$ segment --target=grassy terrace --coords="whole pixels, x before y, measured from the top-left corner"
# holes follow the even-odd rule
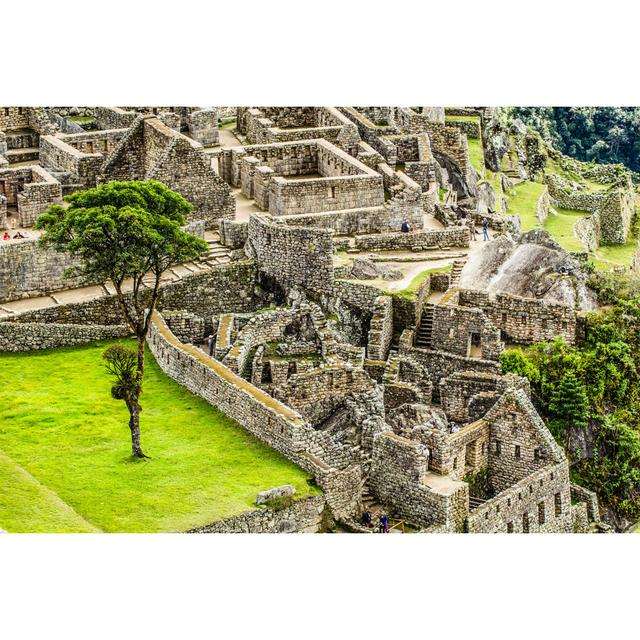
[[[482,143],[481,139],[467,138],[469,157],[472,165],[481,176],[485,174],[484,167],[484,159]]]
[[[445,115],[445,122],[449,121],[470,122],[480,122],[480,115]]]
[[[583,245],[574,232],[573,228],[578,219],[589,215],[587,212],[581,211],[561,209],[557,209],[557,215],[550,214],[545,220],[544,227],[552,236],[566,251],[573,252],[581,252],[585,250]]]
[[[536,215],[536,203],[544,189],[544,185],[539,183],[526,181],[516,185],[508,199],[507,209],[507,213],[511,215],[516,214],[520,216],[522,231],[528,231],[539,225]]]
[[[239,425],[165,376],[149,353],[141,415],[143,446],[151,460],[132,461],[125,403],[110,398],[110,379],[101,365],[101,354],[107,342],[87,346],[29,353],[0,355],[0,366],[5,381],[0,396],[0,527],[13,532],[80,532],[85,531],[130,532],[182,531],[252,509],[257,492],[286,483],[295,485],[299,498],[318,492],[307,484],[307,474],[242,429]]]

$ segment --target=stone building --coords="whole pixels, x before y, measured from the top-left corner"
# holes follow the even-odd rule
[[[425,532],[561,532],[602,530],[595,495],[570,483],[568,461],[531,403],[527,380],[500,373],[499,356],[506,343],[526,344],[559,336],[575,343],[582,304],[590,296],[586,283],[560,282],[553,272],[569,258],[547,239],[510,232],[482,249],[485,279],[470,279],[465,269],[471,234],[439,200],[441,187],[474,206],[479,202],[466,140],[474,128],[448,125],[442,109],[423,107],[250,107],[238,109],[236,135],[218,127],[219,114],[228,110],[190,107],[81,108],[93,122],[86,129],[73,127],[69,109],[0,109],[0,222],[30,226],[46,207],[71,192],[112,180],[158,179],[184,196],[194,207],[187,229],[206,238],[211,250],[201,259],[166,271],[147,343],[159,366],[174,380],[223,411],[251,433],[312,474],[324,493],[314,502],[273,517],[252,513],[233,523],[214,523],[203,530],[280,530],[313,529],[323,508],[346,529],[361,531],[358,522],[364,508],[388,512],[393,519]],[[89,283],[63,277],[73,258],[42,250],[33,238],[0,244],[0,351],[51,348],[128,335],[110,283]],[[545,261],[535,277],[522,284],[522,253]],[[27,143],[35,164],[16,167],[10,150]]]

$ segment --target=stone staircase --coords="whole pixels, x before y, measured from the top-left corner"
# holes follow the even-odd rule
[[[433,325],[434,308],[434,304],[429,303],[425,305],[422,315],[421,321],[416,334],[415,346],[427,349],[431,347],[431,341]]]
[[[196,265],[213,266],[221,264],[225,264],[230,262],[230,253],[228,248],[221,245],[219,241],[220,239],[218,234],[211,234],[211,236],[205,239],[208,245],[208,250],[204,253],[196,260],[194,262]]]
[[[466,264],[466,260],[454,260],[450,276],[450,285],[451,287],[455,286],[459,283],[461,274],[465,264]]]

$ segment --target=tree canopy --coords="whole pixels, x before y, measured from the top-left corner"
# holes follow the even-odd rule
[[[127,394],[114,396],[125,400],[130,411],[133,455],[143,456],[139,443],[138,413],[139,409],[138,397],[141,392],[144,369],[144,344],[149,327],[151,314],[157,304],[162,273],[173,265],[194,259],[207,248],[207,243],[182,229],[192,208],[189,202],[159,181],[114,181],[89,189],[77,192],[65,197],[66,206],[53,205],[37,219],[36,228],[44,231],[40,241],[42,245],[71,254],[78,258],[79,265],[71,272],[84,276],[86,280],[94,282],[111,281],[116,291],[116,298],[124,320],[138,340],[135,380],[129,380]],[[116,375],[115,365],[130,363],[130,359],[122,352],[117,350],[109,353],[107,359],[112,374]]]

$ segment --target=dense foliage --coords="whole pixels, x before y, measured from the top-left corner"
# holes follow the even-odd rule
[[[573,477],[581,484],[597,492],[602,502],[617,516],[628,520],[640,518],[640,332],[640,297],[636,295],[637,285],[620,278],[617,284],[611,279],[600,284],[600,294],[612,305],[602,312],[589,314],[586,320],[586,336],[584,344],[574,347],[559,339],[549,343],[538,343],[525,350],[507,350],[501,356],[502,370],[529,378],[534,400],[557,440],[564,446],[571,460]]]
[[[622,163],[635,172],[640,171],[640,108],[636,107],[514,107],[509,109],[509,115],[520,119],[540,132],[545,140],[561,152],[582,161],[592,161],[604,163]]]

